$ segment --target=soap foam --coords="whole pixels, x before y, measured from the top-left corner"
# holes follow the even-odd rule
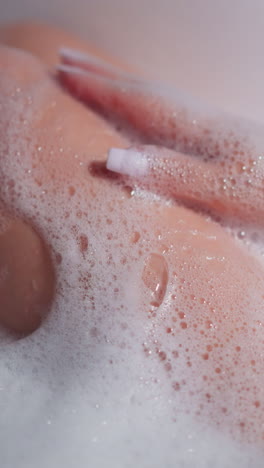
[[[0,128],[7,138],[1,138],[1,197],[18,216],[22,215],[35,225],[52,251],[57,280],[57,294],[48,318],[39,330],[26,338],[8,344],[1,341],[0,376],[1,407],[0,438],[2,467],[73,467],[127,467],[138,465],[144,468],[175,467],[263,467],[263,456],[251,441],[242,441],[227,430],[232,416],[227,416],[227,428],[223,429],[222,420],[211,421],[211,412],[198,407],[207,404],[196,395],[187,394],[197,390],[197,373],[202,379],[201,360],[195,357],[196,342],[192,343],[193,334],[186,338],[186,331],[195,324],[191,311],[195,303],[198,316],[208,299],[202,290],[196,299],[189,295],[190,284],[183,282],[189,266],[182,263],[180,276],[169,270],[169,280],[160,308],[149,304],[153,299],[153,281],[144,283],[142,273],[152,255],[172,256],[177,253],[167,243],[168,239],[154,224],[158,211],[163,209],[149,193],[136,191],[127,199],[127,191],[118,190],[111,195],[106,185],[97,185],[95,195],[90,177],[90,198],[87,187],[83,191],[78,176],[66,179],[58,169],[55,182],[51,177],[48,183],[44,168],[40,167],[39,156],[42,152],[48,160],[58,156],[58,150],[47,140],[46,145],[40,145],[30,127],[42,102],[55,102],[56,92],[39,79],[31,90],[17,91],[17,84],[8,77],[3,89],[10,88],[11,100],[2,95]],[[76,156],[61,140],[62,153],[73,160],[79,171],[87,171],[86,165],[80,166],[78,161],[85,162],[85,155]],[[199,257],[193,259],[192,271],[187,277],[198,285]],[[211,326],[202,316],[200,326],[204,333],[211,333]],[[141,204],[146,202],[149,212],[148,216],[141,213]],[[119,199],[130,200],[122,210]],[[172,314],[177,295],[179,310]],[[180,332],[171,343],[176,325]],[[192,361],[192,372],[187,363]],[[239,331],[234,338],[239,340]],[[7,120],[11,125],[5,128]]]

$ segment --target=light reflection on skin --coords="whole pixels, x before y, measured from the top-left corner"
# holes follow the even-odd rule
[[[190,337],[182,339],[190,348],[188,362],[200,370],[195,380],[192,368],[195,389],[203,392],[204,376],[210,381],[211,396],[206,398],[210,400],[213,392],[214,404],[197,399],[194,403],[196,415],[219,426],[224,407],[228,413],[240,414],[241,418],[231,417],[231,433],[239,439],[262,443],[263,435],[255,429],[260,426],[262,397],[262,362],[255,359],[261,347],[261,327],[253,332],[259,317],[258,312],[263,286],[262,269],[258,262],[233,242],[219,226],[186,209],[175,206],[166,207],[159,203],[155,207],[151,202],[135,200],[135,211],[140,221],[145,219],[146,227],[154,231],[156,226],[162,235],[162,242],[154,241],[150,235],[150,248],[164,255],[171,271],[175,272],[168,285],[168,291],[175,296],[175,278],[182,282],[177,314],[172,303],[167,306],[167,317],[157,335],[159,339],[159,350],[151,339],[141,354],[143,360],[150,351],[160,366],[161,379],[166,380],[175,391],[179,391],[177,373],[164,356],[177,351],[168,340],[174,326],[182,330],[191,328]],[[33,104],[35,112],[29,119],[30,127],[27,131],[16,128],[22,139],[29,137],[28,153],[36,165],[35,169],[36,179],[51,188],[53,200],[59,199],[65,182],[70,180],[70,186],[82,191],[88,201],[94,197],[101,198],[101,219],[107,218],[108,208],[104,196],[107,192],[124,215],[130,204],[122,186],[115,184],[113,179],[105,177],[97,178],[83,170],[91,161],[104,161],[109,147],[126,147],[130,142],[91,111],[64,94],[49,76],[48,70],[32,58],[4,48],[1,52],[0,62],[2,69],[2,95],[6,104],[9,92],[4,77],[10,75],[18,87],[22,89],[22,100],[38,81],[47,84],[49,101],[36,95]],[[30,30],[19,27],[3,34],[5,41],[13,46],[19,46],[35,53],[47,64],[55,63],[56,50],[62,45],[84,49],[83,45],[61,33],[42,31],[38,29],[38,40],[32,40]],[[14,200],[4,191],[3,196],[8,204],[17,205],[30,219],[35,217],[31,209],[27,214],[27,201]],[[199,304],[189,311],[189,318],[177,316],[183,312],[184,302],[193,297],[198,297]],[[211,359],[205,358],[212,338],[211,325],[215,325],[214,344],[218,345]],[[38,203],[35,209],[40,212],[37,223],[45,238],[45,231],[42,227],[42,218],[48,215]],[[2,155],[2,181],[9,180],[11,175]],[[253,374],[258,379],[256,386],[249,394],[242,389],[250,383]],[[250,312],[247,307],[254,290],[256,305]],[[62,143],[67,150],[63,159],[58,160]],[[239,386],[240,397],[231,405],[234,393],[238,393]],[[81,161],[74,161],[73,154],[82,155]],[[228,347],[231,341],[234,346],[224,354],[222,350]],[[10,104],[10,118],[17,106]],[[248,367],[248,360],[254,361],[253,369]],[[221,311],[221,317],[215,316],[213,310]],[[188,407],[192,400],[188,397],[184,404]],[[38,141],[39,153],[34,146],[34,141]],[[184,377],[190,377],[188,365]],[[243,373],[245,378],[241,385],[239,378]],[[233,374],[234,360],[238,370]],[[156,273],[152,271],[149,276],[155,279]],[[129,250],[129,242],[125,238],[124,242]],[[18,166],[20,156],[16,154],[16,161]],[[227,402],[223,407],[223,393]],[[202,314],[197,323],[197,312]],[[65,209],[69,202],[65,196]],[[25,113],[27,109],[22,107],[21,114]],[[151,268],[158,269],[150,262]],[[52,109],[52,101],[57,103]],[[146,316],[141,320],[146,324]],[[195,331],[198,325],[199,333]]]

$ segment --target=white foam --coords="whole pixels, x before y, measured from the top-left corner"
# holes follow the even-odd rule
[[[162,306],[150,320],[146,306],[149,294],[142,286],[141,276],[147,256],[167,239],[155,224],[158,206],[155,198],[150,205],[150,193],[146,197],[149,213],[147,217],[138,209],[144,201],[144,195],[131,197],[124,213],[120,208],[119,191],[111,196],[105,184],[98,188],[97,197],[87,197],[88,191],[76,190],[76,195],[69,198],[68,183],[58,171],[56,181],[50,180],[47,186],[39,185],[44,169],[33,165],[40,160],[32,154],[32,147],[40,146],[33,134],[26,131],[15,134],[14,129],[21,128],[21,119],[26,119],[29,126],[41,99],[53,101],[53,90],[39,83],[30,94],[32,105],[25,108],[24,95],[13,102],[3,99],[0,126],[9,118],[13,123],[7,130],[8,149],[1,140],[1,169],[6,180],[13,180],[12,184],[1,185],[1,197],[20,214],[24,215],[36,225],[52,250],[57,279],[57,295],[48,319],[38,331],[25,339],[7,344],[1,341],[0,378],[0,441],[1,465],[6,468],[87,467],[130,467],[153,468],[182,466],[186,468],[259,467],[263,466],[263,455],[254,444],[235,442],[227,427],[232,423],[232,414],[227,417],[227,423],[223,425],[224,416],[212,421],[211,413],[195,415],[201,403],[199,394],[190,398],[189,391],[201,389],[202,364],[195,355],[196,343],[179,332],[172,341],[166,328],[171,327],[172,294],[174,286],[182,296],[178,307],[185,305],[187,316],[192,308],[192,298],[185,296],[191,286],[169,271],[170,281]],[[185,355],[174,362],[167,357],[181,346],[191,348],[192,372],[187,368]],[[175,392],[173,382],[189,378],[183,391]],[[223,403],[231,406],[237,395],[227,392],[223,397]],[[79,236],[86,234],[88,239],[87,251],[80,248]],[[78,162],[71,150],[62,144],[63,153]],[[197,281],[196,259],[194,258],[191,279]],[[56,153],[56,148],[50,147],[47,134],[47,143],[43,151]],[[177,255],[169,245],[164,255]],[[198,301],[196,308],[197,314],[202,311],[203,303]],[[172,364],[174,372],[172,378],[169,367],[164,364]],[[58,184],[63,182],[65,190],[58,191]],[[183,278],[188,266],[182,264]],[[201,290],[199,296],[208,299]]]

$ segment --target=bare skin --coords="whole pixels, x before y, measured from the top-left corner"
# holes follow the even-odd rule
[[[52,264],[47,250],[38,234],[24,221],[7,214],[3,209],[0,213],[1,227],[0,242],[1,276],[0,289],[1,303],[0,318],[2,326],[19,335],[23,335],[31,333],[37,329],[46,315],[54,294],[54,274]]]
[[[5,286],[5,291],[13,290],[13,301],[7,304],[10,321],[6,321],[4,313],[0,318],[2,324],[14,331],[29,333],[39,325],[39,302],[43,307],[51,299],[55,278],[48,284],[46,280],[50,270],[49,255],[55,260],[55,252],[45,226],[47,215],[44,201],[38,202],[35,217],[32,208],[28,209],[26,197],[11,196],[6,187],[12,177],[12,169],[8,161],[10,152],[18,170],[17,177],[21,180],[29,164],[35,174],[28,176],[32,194],[37,194],[40,186],[48,189],[44,199],[64,210],[69,208],[69,197],[65,197],[63,206],[61,202],[65,187],[79,191],[91,208],[93,196],[99,198],[101,223],[105,224],[110,208],[110,199],[115,212],[124,216],[133,207],[138,225],[139,245],[144,246],[144,236],[149,239],[149,250],[163,256],[170,271],[167,288],[168,311],[158,330],[159,347],[149,339],[148,351],[152,351],[152,359],[158,359],[162,370],[167,364],[167,377],[174,392],[181,391],[184,384],[180,382],[172,358],[176,356],[176,344],[179,335],[190,351],[180,358],[184,369],[182,380],[191,380],[198,396],[194,403],[195,415],[231,432],[234,437],[262,445],[263,435],[260,422],[262,418],[264,364],[259,355],[259,348],[262,344],[262,328],[257,324],[263,320],[261,305],[264,280],[262,265],[239,245],[216,223],[192,211],[174,204],[167,206],[161,201],[155,202],[137,197],[126,197],[128,180],[112,175],[105,170],[105,162],[109,147],[127,148],[131,143],[109,123],[67,94],[58,84],[47,65],[56,63],[57,46],[78,47],[90,51],[89,47],[59,31],[37,27],[39,39],[31,39],[33,25],[6,28],[0,37],[6,45],[0,50],[0,71],[1,103],[5,111],[0,121],[0,135],[8,151],[1,155],[1,198],[4,209],[15,213],[16,220],[13,225],[13,234],[18,252],[24,250],[26,239],[22,220],[26,219],[29,226],[34,225],[34,232],[28,228],[37,245],[42,245],[38,232],[45,243],[45,260],[40,255],[37,267],[41,288],[31,307],[31,320],[21,325],[21,309],[17,306],[24,300],[19,292],[25,278],[33,278],[34,265],[22,263],[18,268],[17,257],[6,256],[3,267],[8,265],[12,273]],[[142,276],[147,289],[152,290],[160,267],[153,259],[148,263],[150,271]],[[21,140],[21,149],[14,151],[5,129],[9,124]],[[28,95],[32,96],[34,112],[27,117],[26,126],[21,120],[27,108],[25,102]],[[130,262],[129,252],[138,239],[124,238],[123,243]],[[156,317],[142,314],[144,327],[151,320],[155,325]],[[38,56],[38,58],[5,46],[18,46]],[[0,240],[0,248],[7,252],[5,231]],[[232,416],[225,425],[221,420],[226,413]],[[87,168],[92,166],[99,168],[100,176]],[[74,157],[75,153],[82,155],[81,165]],[[165,349],[167,358],[162,359],[159,351]],[[210,387],[210,392],[204,392],[205,381]],[[63,158],[58,157],[63,140]],[[1,301],[8,298],[0,289]],[[254,292],[255,302],[248,307]],[[39,99],[39,85],[44,91]],[[258,381],[251,385],[253,377]],[[12,103],[9,96],[14,93]]]

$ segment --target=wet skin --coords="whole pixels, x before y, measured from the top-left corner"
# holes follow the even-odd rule
[[[127,196],[127,187],[132,182],[107,172],[104,165],[109,147],[128,147],[131,143],[109,123],[71,96],[60,86],[50,65],[57,62],[57,48],[61,46],[79,47],[89,52],[90,48],[61,32],[37,26],[38,36],[32,40],[32,26],[18,26],[4,30],[0,36],[5,44],[0,51],[0,80],[1,104],[4,110],[0,120],[0,135],[3,147],[8,151],[2,152],[0,161],[1,189],[2,230],[0,236],[1,269],[9,271],[0,282],[0,302],[6,304],[0,315],[1,324],[14,332],[28,334],[39,326],[54,296],[56,266],[56,253],[44,225],[50,215],[40,197],[36,197],[35,210],[28,207],[25,195],[20,199],[17,193],[6,189],[11,180],[21,179],[28,166],[35,168],[29,177],[31,194],[37,194],[40,186],[47,189],[51,204],[57,202],[62,212],[67,211],[71,194],[80,192],[91,208],[94,196],[100,202],[100,221],[105,224],[110,208],[125,218],[127,212],[135,212],[133,220],[140,240],[130,237],[123,239],[128,261],[134,262],[130,256],[131,244],[141,243],[144,238],[148,239],[148,250],[164,257],[170,273],[166,287],[166,316],[158,325],[159,344],[150,341],[142,356],[143,360],[150,350],[160,364],[162,373],[165,366],[172,389],[177,393],[185,385],[182,381],[192,381],[198,397],[195,401],[195,414],[219,426],[224,414],[233,414],[230,432],[237,438],[262,444],[263,438],[260,422],[262,418],[264,364],[258,354],[263,343],[262,334],[264,274],[261,264],[224,231],[222,227],[206,217],[173,203],[169,207],[163,202]],[[146,288],[153,292],[162,265],[150,260],[148,274],[141,273]],[[184,370],[180,382],[176,369],[178,336],[188,347],[188,352],[180,357]],[[38,251],[32,263],[18,260],[21,253],[34,248]],[[145,304],[146,314],[142,316],[142,323],[157,320],[156,313],[149,313],[149,307]],[[17,169],[13,175],[8,159],[11,154]],[[32,100],[33,112],[28,115],[27,108],[28,95]],[[13,49],[9,45],[34,53],[35,57],[25,52]],[[33,295],[32,286],[37,277],[38,283]],[[75,154],[81,155],[81,163],[74,158]],[[116,216],[116,231],[120,220],[120,216]],[[192,399],[190,394],[185,402],[187,406]],[[13,149],[13,135],[18,138]],[[63,145],[63,159],[58,157]],[[204,391],[205,384],[210,386],[210,391]],[[5,130],[11,128],[12,138]],[[11,229],[7,221],[12,217]],[[27,113],[27,123],[22,122]]]

